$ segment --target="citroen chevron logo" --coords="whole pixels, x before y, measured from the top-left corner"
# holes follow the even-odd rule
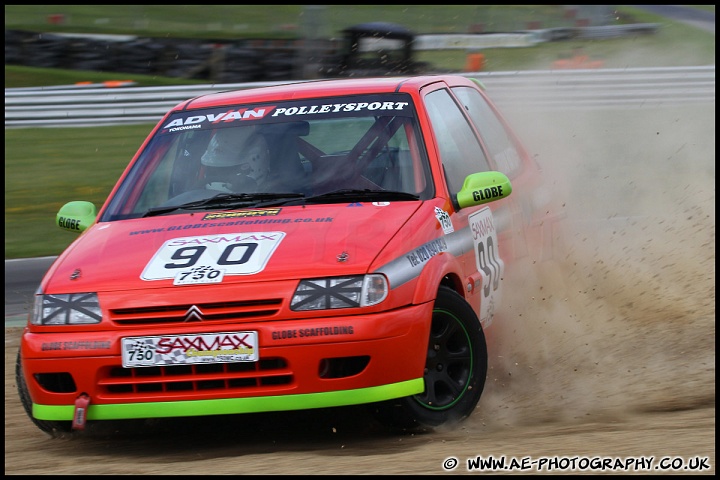
[[[185,315],[184,320],[185,322],[198,321],[203,321],[203,313],[196,305],[192,305],[188,310]]]

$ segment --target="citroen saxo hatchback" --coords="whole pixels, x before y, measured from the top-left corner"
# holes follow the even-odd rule
[[[91,202],[72,201],[57,213],[57,225],[80,235],[56,260],[40,284],[17,358],[18,395],[34,424],[50,434],[81,429],[92,421],[248,413],[368,404],[381,420],[396,428],[433,427],[458,421],[471,414],[483,393],[488,359],[485,333],[501,303],[505,263],[518,254],[511,240],[526,213],[511,194],[513,186],[533,184],[537,171],[525,151],[479,84],[462,76],[443,75],[400,78],[350,79],[306,82],[210,94],[182,102],[165,115],[148,136],[99,211]]]

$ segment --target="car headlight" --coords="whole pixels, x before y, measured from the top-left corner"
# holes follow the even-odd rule
[[[335,277],[301,280],[293,296],[290,307],[294,311],[365,307],[375,305],[381,302],[387,297],[388,291],[387,281],[383,275],[373,274],[369,275],[346,277]]]
[[[40,294],[35,296],[34,307],[31,323],[34,325],[72,325],[95,324],[101,322],[102,316],[97,293],[75,293],[73,294],[58,294],[54,295]]]

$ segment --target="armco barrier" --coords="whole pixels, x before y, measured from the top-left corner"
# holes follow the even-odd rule
[[[622,107],[635,108],[715,102],[715,65],[700,67],[565,70],[500,72],[467,72],[460,75],[478,79],[501,108],[532,108],[555,109]],[[155,87],[138,87],[126,86],[89,88],[85,87],[5,89],[5,128],[44,127],[98,126],[125,124],[156,123],[168,109],[186,99],[205,94],[221,91],[273,85],[290,82],[266,82]]]

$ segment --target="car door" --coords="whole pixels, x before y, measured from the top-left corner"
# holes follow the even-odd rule
[[[509,258],[519,258],[527,255],[531,252],[536,253],[539,258],[546,258],[551,254],[547,252],[550,234],[546,230],[552,228],[554,219],[547,216],[551,195],[543,185],[542,172],[538,164],[528,153],[506,120],[484,92],[476,85],[452,85],[451,90],[458,100],[475,128],[486,150],[491,167],[507,175],[512,182],[514,193],[509,204],[512,208],[496,211],[504,226],[512,235],[508,244]]]
[[[464,113],[458,101],[444,83],[438,83],[423,91],[423,103],[431,128],[437,157],[440,162],[443,179],[446,188],[444,193],[451,199],[460,191],[467,176],[473,173],[482,172],[491,170],[487,154],[479,138],[468,117]],[[494,211],[502,207],[508,200],[502,200],[492,206],[484,205],[459,210],[455,204],[451,207],[450,218],[454,231],[465,229],[472,238],[473,247],[464,254],[461,261],[465,278],[468,283],[465,294],[468,301],[476,310],[483,326],[489,325],[493,319],[495,305],[500,302],[504,263],[502,257]]]

